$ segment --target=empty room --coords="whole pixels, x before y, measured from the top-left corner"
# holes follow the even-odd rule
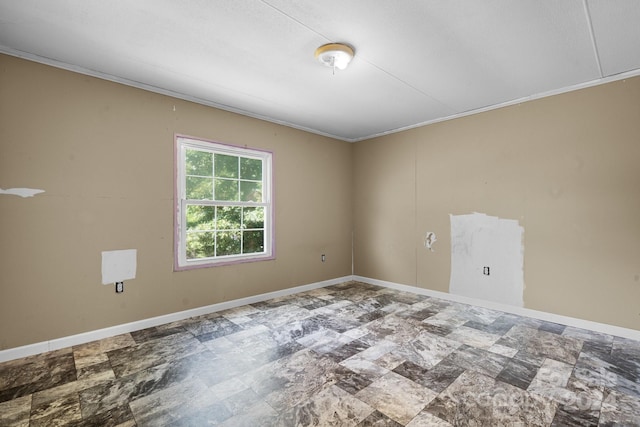
[[[167,1],[0,0],[0,426],[640,426],[640,25],[640,3],[634,0],[496,1],[311,1],[307,0]]]

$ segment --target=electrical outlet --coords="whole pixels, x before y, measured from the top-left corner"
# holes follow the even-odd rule
[[[483,274],[489,276],[490,274],[490,267],[486,266],[483,269]]]
[[[124,282],[116,282],[115,285],[115,292],[118,293],[122,293],[124,290]]]

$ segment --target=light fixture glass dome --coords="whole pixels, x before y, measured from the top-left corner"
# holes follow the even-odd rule
[[[340,43],[331,43],[320,46],[315,52],[315,57],[323,64],[329,67],[336,68],[342,70],[346,69],[354,56],[354,50],[350,46]]]

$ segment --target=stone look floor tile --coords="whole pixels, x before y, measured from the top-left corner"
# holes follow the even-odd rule
[[[627,425],[640,425],[640,400],[639,398],[615,391],[610,391],[605,397],[602,403],[600,414],[600,425],[610,426]]]
[[[365,419],[357,427],[401,427],[403,425],[391,419],[377,410],[375,410]]]
[[[73,349],[74,357],[76,368],[80,368],[91,365],[108,362],[108,357],[106,353],[109,351],[115,350],[126,347],[135,346],[135,342],[130,334],[123,334],[112,337],[72,347]]]
[[[487,351],[505,356],[511,358],[517,354],[518,350],[516,349],[500,345],[501,344],[494,344],[486,350],[489,350]]]
[[[352,395],[336,386],[330,386],[316,394],[308,400],[297,405],[282,416],[281,421],[284,425],[297,425],[308,426],[312,425],[323,426],[356,426],[375,410],[361,400],[354,397]]]
[[[260,402],[250,408],[245,412],[229,418],[218,424],[222,427],[249,427],[277,425],[278,413],[270,406],[264,402]]]
[[[569,404],[576,401],[576,397],[574,393],[566,387],[573,370],[573,366],[568,364],[551,359],[546,359],[538,370],[536,375],[527,388],[529,392],[544,396],[557,402],[563,404]]]
[[[0,425],[5,426],[13,426],[28,427],[30,418],[32,397],[33,396],[29,395],[0,403]]]
[[[474,371],[466,371],[455,380],[432,404],[427,407],[428,411],[454,425],[475,425],[475,420],[482,420],[482,425],[507,425],[548,426],[552,421],[557,408],[557,404],[543,397],[528,393],[520,388],[498,381]]]
[[[494,378],[500,374],[511,360],[510,358],[478,348],[462,345],[448,356],[444,361],[466,369],[475,371]]]
[[[53,387],[72,382],[77,379],[72,350],[68,348],[28,357],[22,360],[15,360],[0,364],[0,403]]]
[[[341,362],[339,364],[364,377],[373,381],[374,380],[387,374],[389,370],[382,367],[377,364],[366,359],[361,358],[357,355],[356,355]]]
[[[538,372],[538,367],[535,365],[515,359],[511,359],[504,368],[498,375],[496,379],[520,388],[526,390]]]
[[[640,425],[640,342],[539,320],[357,282],[349,282],[161,325],[31,357],[0,363],[0,426],[98,426],[102,427],[181,426],[377,426],[587,426]]]
[[[200,342],[190,334],[186,332],[182,332],[172,335],[164,336],[160,338],[148,341],[136,346],[119,349],[108,352],[109,360],[116,376],[118,378],[179,358],[203,351],[206,349]]]
[[[453,427],[450,423],[437,417],[429,412],[424,411],[415,416],[405,427]]]
[[[395,372],[413,381],[438,393],[445,389],[460,375],[466,370],[462,368],[444,361],[430,369],[424,368],[409,361],[408,360],[394,369]]]
[[[80,421],[82,418],[78,394],[70,394],[58,399],[40,402],[34,397],[32,404],[30,426],[61,426],[76,421]]]
[[[464,344],[444,337],[438,336],[428,332],[423,331],[414,339],[394,351],[394,353],[400,355],[406,359],[424,367],[430,368],[438,364],[443,359],[451,354]]]
[[[171,425],[181,418],[188,417],[190,413],[197,411],[215,402],[214,396],[202,382],[197,380],[193,380],[176,384],[144,397],[131,401],[129,406],[137,423],[144,425]]]
[[[490,348],[497,340],[501,338],[501,335],[494,334],[471,328],[465,326],[461,326],[448,335],[447,338],[461,342],[467,345],[479,348],[486,349]]]
[[[356,394],[356,397],[365,402],[390,418],[404,425],[410,421],[432,400],[436,397],[437,393],[433,391],[421,386],[394,372],[389,373],[373,382],[373,383]]]

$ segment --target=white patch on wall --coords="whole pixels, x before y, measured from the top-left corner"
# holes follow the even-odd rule
[[[128,250],[105,251],[102,252],[102,285],[111,284],[127,280],[134,279],[136,275],[136,270],[137,250],[133,249],[126,249]]]
[[[433,252],[433,245],[437,240],[436,236],[434,232],[427,232],[425,236],[424,243],[425,248]]]
[[[1,189],[0,187],[0,194],[14,195],[19,196],[24,198],[28,197],[32,197],[37,194],[45,192],[40,189],[23,188],[19,188]]]
[[[524,275],[523,270],[523,237],[524,229],[519,224],[517,220],[503,219],[478,213],[463,215],[450,215],[451,225],[451,260],[450,293],[521,307],[523,306]]]

